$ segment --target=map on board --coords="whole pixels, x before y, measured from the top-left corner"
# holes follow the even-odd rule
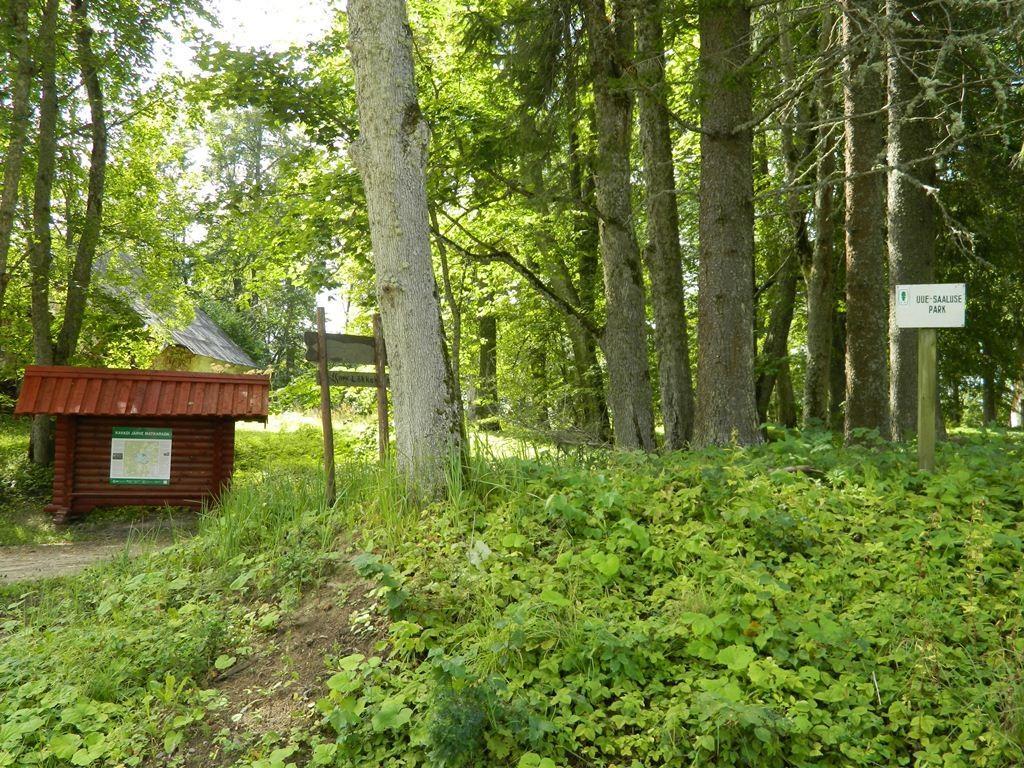
[[[114,427],[112,431],[110,469],[110,484],[151,485],[169,485],[172,448],[172,430],[168,428],[140,427]]]

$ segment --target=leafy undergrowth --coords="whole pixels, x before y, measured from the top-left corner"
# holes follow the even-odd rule
[[[210,688],[211,677],[247,657],[260,633],[273,631],[282,614],[297,604],[301,591],[328,573],[337,557],[342,520],[336,511],[325,508],[318,472],[250,476],[226,497],[221,507],[201,519],[196,537],[165,552],[134,558],[124,557],[71,578],[0,588],[0,766],[135,765],[168,765],[176,763],[180,744],[217,703],[217,693]],[[345,474],[351,484],[365,475],[355,467]]]
[[[943,448],[939,475],[918,477],[911,455],[881,448],[836,449],[827,436],[806,435],[750,451],[724,450],[656,457],[616,454],[581,463],[506,462],[497,468],[477,467],[469,486],[454,488],[453,502],[406,517],[396,538],[393,521],[367,520],[362,532],[367,553],[355,560],[362,575],[376,579],[392,617],[388,639],[373,656],[347,656],[333,664],[321,710],[336,741],[316,746],[317,763],[344,766],[854,766],[859,765],[1010,766],[1024,763],[1024,650],[1021,441],[1008,435],[966,436]]]
[[[1024,763],[1024,703],[1022,441],[1012,434],[965,435],[941,450],[939,475],[919,477],[910,454],[882,447],[838,449],[827,435],[790,436],[762,448],[653,456],[601,453],[578,459],[475,461],[465,480],[452,480],[450,501],[420,511],[404,503],[393,476],[356,463],[340,467],[339,507],[325,509],[316,468],[318,434],[303,429],[290,436],[243,437],[239,481],[220,509],[202,519],[197,537],[161,554],[120,560],[77,577],[0,591],[0,765],[179,765],[204,732],[224,765],[270,768],[293,766],[629,766],[1012,766]],[[295,623],[300,597],[336,569],[342,541],[362,552],[352,562],[374,591],[333,607],[339,637],[356,615],[380,642],[351,640],[346,651],[327,653],[317,689],[323,691],[314,717],[272,733],[216,735],[225,716],[223,680],[237,666],[274,662],[268,633]],[[264,673],[249,665],[233,683],[260,683]]]

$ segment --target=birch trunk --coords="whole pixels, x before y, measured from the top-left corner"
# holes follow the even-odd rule
[[[888,288],[886,276],[885,217],[885,177],[879,169],[885,147],[884,111],[886,94],[882,75],[876,66],[881,60],[876,26],[881,16],[881,0],[843,0],[844,80],[846,147],[846,288],[847,310],[845,439],[854,441],[857,429],[877,429],[884,438],[889,435],[887,350],[888,320]]]
[[[749,72],[744,69],[750,54],[751,13],[748,4],[706,0],[699,5],[701,116],[701,155],[699,223],[700,253],[698,310],[698,371],[695,443],[704,446],[730,443],[751,444],[760,443],[754,388],[754,351],[753,262],[754,232],[752,133],[752,86]]]
[[[654,450],[653,409],[647,351],[644,291],[639,250],[635,234],[632,209],[630,156],[632,128],[632,99],[625,83],[626,67],[632,48],[632,19],[621,1],[613,2],[613,15],[608,18],[604,0],[584,0],[584,11],[590,46],[590,65],[593,84],[597,136],[596,193],[606,304],[606,324],[602,343],[609,375],[609,401],[615,445],[623,449]]]
[[[396,429],[397,463],[411,490],[422,499],[438,498],[445,492],[447,472],[461,457],[463,447],[461,402],[454,385],[443,334],[438,293],[432,263],[425,173],[430,135],[419,106],[414,75],[411,34],[404,0],[350,0],[348,7],[350,41],[361,136],[351,149],[362,177],[367,199],[378,298],[388,350]]]
[[[18,199],[18,192],[22,171],[25,146],[28,138],[31,112],[30,96],[33,74],[29,27],[29,0],[14,0],[10,6],[10,17],[8,21],[16,39],[14,57],[16,64],[11,94],[9,139],[4,158],[2,188],[0,192],[0,316],[2,316],[6,291],[10,278],[7,269],[11,238]]]
[[[936,181],[935,162],[929,158],[934,142],[934,122],[929,115],[918,77],[929,75],[925,44],[913,39],[921,34],[919,3],[888,0],[887,13],[891,27],[895,31],[888,56],[888,165],[888,232],[890,297],[894,296],[896,284],[934,282],[937,227],[934,203],[925,188],[934,188]],[[895,305],[892,301],[889,322],[890,400],[892,437],[896,440],[906,440],[917,431],[917,334],[915,329],[898,329],[895,322]]]
[[[692,437],[694,402],[680,252],[678,211],[664,68],[665,57],[662,21],[662,2],[652,0],[645,5],[638,18],[638,55],[637,72],[640,84],[639,107],[640,138],[643,152],[647,215],[647,244],[644,255],[650,279],[662,414],[665,433],[665,447],[670,450],[683,448]]]

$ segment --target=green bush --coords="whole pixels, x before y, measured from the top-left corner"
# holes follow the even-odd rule
[[[726,449],[655,456],[604,453],[582,462],[504,462],[496,467],[476,467],[457,502],[435,506],[403,524],[403,537],[393,537],[385,520],[367,518],[361,535],[377,554],[360,558],[381,581],[382,598],[401,589],[402,598],[379,656],[343,661],[321,709],[338,742],[329,748],[337,766],[415,765],[788,766],[1012,766],[1024,763],[1024,613],[1024,519],[1020,473],[1024,451],[1018,436],[964,435],[942,449],[939,475],[918,475],[912,453],[880,445],[843,450],[823,434],[807,434],[751,450]]]

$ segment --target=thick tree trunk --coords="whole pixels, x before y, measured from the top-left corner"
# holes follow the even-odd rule
[[[31,315],[34,363],[41,365],[53,365],[54,351],[51,333],[52,319],[49,303],[50,274],[52,266],[51,215],[51,197],[55,164],[56,146],[55,132],[58,113],[58,96],[55,76],[57,0],[47,0],[40,26],[37,61],[41,84],[37,146],[37,161],[34,187],[32,236],[29,245],[29,262],[31,277]],[[33,462],[40,464],[50,464],[53,458],[53,422],[48,416],[35,416],[32,423],[30,439]]]
[[[699,61],[701,97],[700,252],[698,308],[698,371],[695,443],[699,445],[725,444],[735,440],[742,444],[760,443],[754,388],[753,230],[754,226],[752,147],[752,85],[746,62],[750,54],[750,9],[745,3],[704,0],[699,7],[700,48]]]
[[[920,32],[920,3],[888,0],[887,11],[892,32],[888,61],[888,229],[890,304],[889,333],[890,405],[893,440],[906,440],[917,431],[917,334],[915,330],[897,328],[895,322],[895,302],[890,301],[898,284],[934,282],[937,227],[934,203],[925,188],[935,188],[936,180],[935,162],[929,158],[934,142],[934,125],[918,78],[929,76],[931,68],[926,59],[925,43],[912,40]]]
[[[597,137],[596,197],[605,292],[606,322],[602,343],[609,375],[609,399],[615,443],[618,448],[654,450],[653,408],[647,349],[644,288],[632,209],[630,160],[632,125],[632,100],[625,81],[626,65],[632,53],[632,20],[622,1],[614,3],[612,19],[607,16],[604,0],[585,0],[583,5],[590,46],[590,65],[593,84]]]
[[[73,266],[69,278],[63,320],[53,353],[56,364],[68,364],[76,349],[84,318],[94,259],[102,228],[102,211],[107,155],[107,134],[103,96],[99,77],[98,62],[92,47],[93,32],[88,22],[87,0],[72,0],[72,12],[76,26],[75,35],[79,71],[86,89],[91,121],[91,151],[85,216],[83,221]]]
[[[833,328],[836,301],[835,290],[835,183],[831,180],[836,168],[835,152],[832,146],[832,127],[830,123],[836,112],[830,68],[819,77],[815,87],[815,98],[820,126],[818,130],[818,155],[815,170],[816,185],[814,201],[815,234],[811,262],[804,269],[807,298],[807,350],[803,399],[803,418],[805,425],[827,425],[829,421],[830,380]],[[819,50],[827,57],[831,48],[832,13],[825,7],[819,35]]]
[[[888,287],[886,277],[885,218],[885,177],[877,166],[882,162],[885,143],[885,85],[877,64],[883,61],[875,28],[882,16],[881,0],[843,0],[844,82],[846,145],[846,223],[847,371],[845,433],[847,441],[855,440],[857,429],[877,429],[884,438],[889,436],[887,348],[888,314]]]
[[[0,191],[0,316],[2,316],[7,286],[10,279],[7,267],[25,148],[29,132],[31,112],[31,90],[33,71],[29,27],[29,0],[13,0],[10,4],[10,17],[7,21],[15,39],[14,56],[15,67],[10,99],[10,109],[9,140],[4,157],[2,187]]]
[[[499,430],[498,412],[497,357],[497,345],[498,335],[497,316],[489,313],[479,316],[479,368],[476,411],[477,421],[483,430]]]
[[[650,278],[662,413],[665,433],[665,447],[670,450],[683,448],[692,437],[694,402],[680,253],[678,212],[664,69],[665,56],[662,23],[662,2],[652,0],[643,6],[638,19],[638,58],[640,139],[643,151],[647,215],[647,244],[644,255]]]
[[[404,0],[349,0],[348,11],[351,50],[361,135],[352,150],[366,190],[378,298],[389,354],[390,378],[394,403],[398,465],[413,492],[423,499],[443,496],[447,474],[455,461],[461,461],[463,446],[461,401],[455,388],[444,339],[436,281],[433,273],[425,176],[430,134],[419,107],[414,75],[411,34]]]

